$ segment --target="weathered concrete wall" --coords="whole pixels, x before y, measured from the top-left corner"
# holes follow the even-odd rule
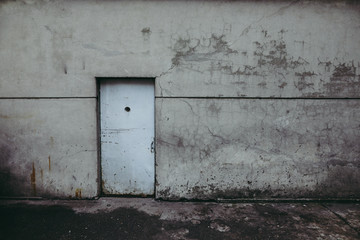
[[[29,100],[19,99],[2,99],[0,103],[1,114],[0,119],[0,163],[0,177],[0,196],[25,196],[92,197],[97,194],[97,163],[96,124],[95,99],[81,99],[62,100],[54,99],[33,99]]]
[[[245,197],[326,197],[330,196],[339,197],[359,196],[360,188],[360,146],[360,100],[287,100],[220,99],[166,99],[157,101],[157,166],[158,196],[171,199],[184,198],[212,199],[228,197],[240,198]]]
[[[360,91],[360,4],[344,1],[276,1],[272,2],[234,1],[40,1],[0,1],[0,119],[1,175],[2,195],[33,196],[36,183],[36,196],[77,197],[81,188],[82,197],[92,197],[98,195],[96,112],[96,77],[156,77],[156,150],[157,180],[156,195],[160,199],[269,196],[304,197],[359,197],[359,128],[358,115]],[[54,167],[50,173],[46,165],[49,155]],[[55,145],[48,149],[52,140]],[[266,98],[254,100],[246,98]]]
[[[275,97],[359,97],[359,90],[359,23],[359,6],[338,2],[263,2],[253,3],[249,1],[230,2],[174,1],[169,2],[157,1],[142,2],[112,1],[101,2],[91,1],[22,1],[9,1],[1,4],[0,72],[2,72],[0,93],[1,97],[64,97],[95,96],[95,87],[94,76],[157,76],[157,96],[220,96]]]

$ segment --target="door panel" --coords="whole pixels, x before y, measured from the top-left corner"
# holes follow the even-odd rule
[[[153,149],[154,133],[154,79],[104,79],[100,81],[100,119],[101,137],[101,157],[102,185],[103,193],[107,194],[136,195],[150,195],[154,194],[154,153]]]

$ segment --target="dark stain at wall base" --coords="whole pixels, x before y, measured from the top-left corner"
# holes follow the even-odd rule
[[[32,173],[30,174],[31,186],[31,190],[32,190],[31,194],[34,196],[36,196],[36,177],[35,164],[33,161],[32,168]]]
[[[9,144],[5,142],[1,142],[0,138],[0,196],[6,197],[23,196],[29,195],[30,189],[28,184],[29,180],[28,175],[24,176],[17,172],[15,172],[16,170],[13,163],[14,152],[15,150],[13,146],[9,146]]]
[[[326,181],[325,181],[317,187],[316,192],[322,196],[320,197],[327,197],[332,196],[340,198],[360,198],[360,170],[359,163],[355,163],[353,164],[346,161],[337,161],[336,163],[334,162],[330,163],[328,167],[328,175]]]
[[[177,188],[176,193],[172,193],[172,187],[167,187],[162,190],[158,191],[156,195],[158,199],[169,200],[185,200],[190,199],[197,200],[236,199],[266,199],[270,198],[274,199],[279,198],[292,198],[296,199],[303,198],[314,198],[329,199],[333,198],[344,199],[355,199],[360,197],[360,163],[343,161],[333,161],[328,164],[328,177],[322,182],[311,189],[307,187],[294,187],[288,186],[281,189],[277,189],[273,188],[269,185],[262,189],[257,189],[251,188],[252,181],[248,181],[249,187],[241,188],[234,187],[226,189],[215,184],[210,184],[206,186],[196,186],[188,189],[180,190]],[[181,197],[179,192],[185,192],[187,197]]]
[[[258,198],[271,196],[272,191],[268,190],[252,190],[248,188],[242,189],[234,189],[222,190],[218,189],[213,185],[211,186],[196,186],[188,190],[187,193],[191,193],[191,197],[188,198],[179,196],[176,194],[172,195],[170,186],[163,190],[158,191],[157,196],[158,199],[169,200],[184,200],[188,199],[199,200],[229,199],[248,198]],[[212,188],[212,190],[208,189]]]

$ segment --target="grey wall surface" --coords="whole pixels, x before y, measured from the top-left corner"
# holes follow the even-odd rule
[[[358,196],[360,189],[359,155],[360,123],[360,100],[297,100],[212,99],[167,99],[157,101],[157,167],[158,195],[170,199],[184,198],[213,199],[230,197],[234,198],[257,197],[327,197],[332,196],[341,197]]]
[[[91,197],[97,194],[96,182],[97,176],[97,148],[94,144],[96,140],[96,116],[95,107],[96,101],[87,99],[2,99],[0,102],[1,116],[0,148],[1,172],[0,190],[2,196],[34,196],[81,197]]]
[[[302,197],[345,198],[360,197],[360,122],[359,118],[360,92],[360,5],[353,1],[93,1],[0,1],[0,174],[1,196],[93,197],[99,195],[97,128],[97,106],[96,77],[156,77],[156,197],[164,199],[204,199],[250,197]]]

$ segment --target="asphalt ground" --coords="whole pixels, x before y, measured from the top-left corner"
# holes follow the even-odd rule
[[[101,198],[96,200],[0,200],[0,214],[1,218],[0,231],[0,239],[94,239],[98,240],[125,239],[187,239],[204,239],[208,240],[215,239],[360,239],[360,204],[356,202],[350,203],[292,202],[280,203],[271,202],[241,203],[187,202],[174,202],[158,201],[148,198]]]

